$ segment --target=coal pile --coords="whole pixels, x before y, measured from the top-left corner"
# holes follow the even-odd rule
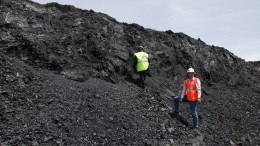
[[[247,62],[239,58],[224,48],[208,45],[199,39],[194,39],[182,33],[175,33],[170,30],[163,32],[147,29],[137,24],[120,23],[110,16],[90,10],[83,10],[70,6],[53,3],[41,5],[28,0],[0,0],[0,7],[0,107],[0,146],[19,145],[107,145],[155,145],[256,145],[260,144],[259,134],[260,106],[259,102],[260,92],[260,62]],[[200,126],[199,133],[189,129],[192,121],[187,104],[182,104],[182,120],[171,116],[172,106],[171,96],[180,94],[182,82],[185,78],[186,69],[191,66],[196,69],[198,77],[202,79],[203,101],[199,106],[200,120]],[[138,77],[132,68],[134,48],[140,44],[144,45],[151,58],[151,77],[147,78],[145,90],[138,86]]]

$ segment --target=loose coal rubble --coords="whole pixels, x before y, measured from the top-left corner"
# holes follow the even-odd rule
[[[247,62],[239,58],[224,48],[208,45],[199,39],[194,39],[182,33],[175,33],[170,30],[163,32],[147,29],[136,24],[119,23],[113,18],[104,14],[86,10],[81,10],[74,7],[55,3],[41,5],[28,0],[0,0],[0,7],[0,107],[0,146],[18,145],[22,146],[31,145],[136,145],[156,146],[177,145],[260,145],[259,137],[260,107],[259,101],[260,93],[260,62]],[[203,101],[199,106],[200,131],[189,130],[192,123],[190,112],[187,104],[182,104],[181,111],[182,120],[171,116],[173,106],[171,96],[180,94],[182,82],[185,78],[186,68],[193,66],[202,82],[203,92]],[[134,48],[140,44],[144,45],[151,61],[150,71],[152,76],[147,78],[145,90],[138,86],[138,78],[133,69],[133,58]],[[169,95],[169,91],[174,93]]]

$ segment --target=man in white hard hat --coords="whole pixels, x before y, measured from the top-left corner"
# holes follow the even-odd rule
[[[189,68],[187,71],[187,75],[188,79],[185,80],[183,86],[183,88],[181,96],[177,96],[173,98],[175,107],[175,110],[174,115],[179,115],[180,107],[180,102],[188,102],[190,106],[190,109],[192,113],[193,121],[193,128],[198,128],[198,122],[197,103],[200,102],[201,102],[201,84],[200,79],[195,77],[195,72],[193,68]]]

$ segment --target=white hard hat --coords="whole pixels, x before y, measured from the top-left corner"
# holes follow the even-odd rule
[[[187,71],[187,73],[195,72],[196,71],[192,68],[189,68]]]

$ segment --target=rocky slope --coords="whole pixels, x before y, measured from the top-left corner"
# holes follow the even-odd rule
[[[0,0],[0,7],[0,94],[0,137],[1,145],[256,145],[260,144],[259,133],[260,107],[259,103],[260,87],[260,62],[246,62],[223,48],[213,46],[209,46],[199,39],[194,39],[182,33],[175,33],[171,31],[161,32],[145,28],[136,24],[119,23],[114,19],[104,14],[86,10],[81,10],[71,6],[65,6],[54,3],[42,5],[26,0]],[[191,118],[186,103],[182,107],[182,120],[170,116],[172,109],[171,92],[179,94],[186,70],[190,65],[194,67],[203,84],[203,102],[200,106],[200,133],[190,130]],[[145,91],[139,87],[137,81],[138,76],[134,72],[132,68],[134,48],[140,44],[144,45],[151,58],[151,71],[152,77],[148,77]]]

